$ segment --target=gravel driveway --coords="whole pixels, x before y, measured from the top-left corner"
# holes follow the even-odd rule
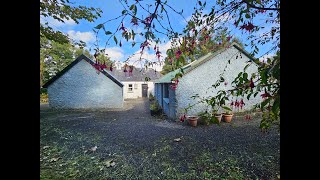
[[[235,116],[232,123],[222,123],[218,125],[191,127],[183,123],[152,117],[149,111],[149,103],[147,99],[139,99],[135,100],[127,100],[123,109],[104,110],[54,110],[42,105],[40,109],[40,131],[41,171],[55,169],[52,173],[65,172],[58,165],[48,163],[44,158],[48,154],[43,150],[45,146],[62,148],[60,155],[61,161],[66,162],[74,157],[78,153],[87,152],[90,147],[97,146],[94,156],[99,163],[111,158],[117,163],[113,170],[108,169],[95,172],[90,175],[77,174],[73,175],[76,179],[87,178],[99,179],[105,177],[113,179],[121,178],[132,179],[180,178],[184,179],[186,173],[193,172],[187,176],[191,179],[213,179],[221,177],[234,177],[229,172],[236,172],[240,179],[276,179],[280,172],[280,134],[274,127],[267,133],[261,133],[259,126],[260,116],[255,117],[252,121],[247,121],[242,117]],[[215,175],[218,165],[225,174]],[[181,142],[172,141],[180,136]],[[229,168],[225,162],[231,164]],[[137,173],[144,174],[138,177]]]

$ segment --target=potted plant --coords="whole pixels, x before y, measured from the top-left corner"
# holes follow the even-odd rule
[[[187,116],[188,123],[192,126],[195,127],[197,126],[197,124],[199,117],[197,116]]]
[[[216,122],[219,123],[220,123],[222,118],[222,114],[220,113],[217,112],[219,111],[214,111],[213,110],[212,115],[215,119]]]
[[[159,115],[161,111],[161,110],[158,104],[157,100],[155,100],[150,103],[150,108],[151,116]]]
[[[222,108],[226,110],[230,110],[231,112],[231,109],[225,106],[225,100],[227,100],[227,98],[221,95],[216,96],[218,97],[211,97],[211,98],[206,100],[206,103],[210,106],[211,106],[212,113],[211,113],[213,118],[213,122],[218,123],[220,123],[223,117],[223,113],[220,112],[220,108]]]
[[[225,111],[227,112],[223,113],[223,118],[225,122],[230,123],[232,119],[233,115],[232,111]]]
[[[211,114],[206,111],[205,112],[201,112],[197,115],[199,116],[198,122],[199,124],[208,125],[212,122],[212,118],[213,118]]]

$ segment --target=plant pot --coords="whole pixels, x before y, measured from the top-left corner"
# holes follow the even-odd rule
[[[222,118],[222,114],[214,114],[214,115],[217,119],[220,124]]]
[[[233,115],[233,114],[228,115],[230,114],[223,114],[223,120],[228,123],[230,123],[232,119]]]
[[[194,116],[189,116],[187,117],[188,121],[188,122],[191,126],[196,127],[197,126],[197,122],[199,118],[200,117]]]

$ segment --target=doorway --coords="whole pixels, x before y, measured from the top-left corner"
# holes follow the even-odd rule
[[[148,97],[148,84],[142,84],[142,97]]]

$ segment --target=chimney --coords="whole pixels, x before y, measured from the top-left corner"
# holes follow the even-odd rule
[[[116,64],[116,69],[119,70],[121,70],[122,64],[119,60],[117,62],[116,60],[115,66]]]

